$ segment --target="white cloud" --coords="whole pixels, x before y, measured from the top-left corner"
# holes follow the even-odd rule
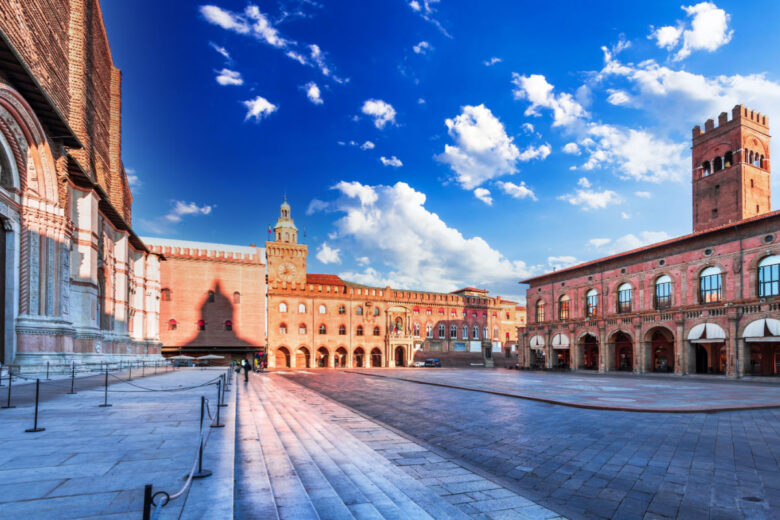
[[[573,205],[581,207],[585,211],[596,209],[605,209],[608,205],[619,204],[621,200],[617,193],[611,190],[605,190],[599,191],[591,189],[576,189],[573,194],[567,194],[557,197],[561,200],[568,202]]]
[[[667,240],[672,237],[667,233],[662,231],[641,231],[638,235],[630,234],[625,235],[613,240],[606,238],[597,238],[589,240],[590,246],[600,250],[606,254],[615,254],[635,249]]]
[[[217,6],[211,5],[205,5],[200,7],[200,11],[206,20],[227,30],[230,30],[242,34],[246,34],[250,32],[250,27],[245,17],[229,11],[224,10]]]
[[[489,59],[484,61],[483,63],[484,65],[489,67],[501,62],[502,62],[502,59],[497,57],[492,57]]]
[[[249,109],[245,118],[247,120],[253,117],[257,122],[276,111],[279,108],[261,96],[258,96],[251,100],[244,101],[243,104]]]
[[[580,263],[580,262],[576,257],[572,256],[551,256],[546,259],[551,270],[557,270],[562,269],[576,265]]]
[[[531,103],[525,112],[525,116],[539,115],[539,107],[553,110],[553,126],[568,126],[580,119],[589,117],[587,112],[580,103],[567,93],[555,95],[553,85],[547,82],[545,76],[536,74],[528,76],[513,73],[512,83],[516,86],[513,91],[515,99],[525,99]]]
[[[374,99],[370,99],[365,101],[361,109],[362,113],[371,117],[374,119],[374,125],[379,129],[383,129],[388,124],[395,125],[396,110],[388,103],[382,100]]]
[[[646,191],[637,191],[636,190],[635,195],[640,198],[650,199],[652,196],[652,194],[650,192]]]
[[[363,150],[370,150],[375,148],[375,144],[373,142],[369,141],[366,141],[359,147]]]
[[[215,206],[213,205],[208,205],[198,206],[195,202],[173,201],[173,208],[164,217],[168,222],[177,223],[181,221],[183,216],[196,215],[209,215]]]
[[[232,59],[229,53],[226,48],[218,45],[213,42],[210,42],[209,45],[217,52],[225,58],[228,62],[232,62]]]
[[[445,120],[448,132],[456,145],[445,145],[444,152],[436,156],[438,160],[449,165],[456,175],[457,182],[465,189],[471,190],[488,180],[517,171],[516,164],[521,154],[511,138],[507,135],[503,124],[483,105],[462,107],[462,113],[454,118]],[[545,152],[536,152],[540,155]]]
[[[474,189],[474,193],[475,197],[483,202],[489,206],[492,206],[492,202],[493,202],[490,191],[487,189],[482,187]]]
[[[310,82],[303,86],[306,93],[307,98],[314,104],[320,105],[324,102],[321,97],[321,93],[319,88],[315,82]]]
[[[607,238],[595,238],[589,240],[589,245],[596,248],[599,248],[611,242],[611,239]]]
[[[568,154],[575,155],[580,155],[580,150],[579,146],[575,143],[573,142],[569,142],[562,148],[563,152]]]
[[[526,186],[522,181],[520,185],[510,182],[499,181],[495,184],[505,193],[516,199],[530,198],[536,202],[537,198],[532,190]]]
[[[451,39],[452,37],[446,30],[438,20],[433,17],[436,11],[433,6],[441,1],[439,0],[411,0],[408,4],[410,8],[422,18],[437,27],[443,35]]]
[[[531,160],[536,159],[544,160],[550,155],[551,151],[551,147],[548,143],[537,147],[530,146],[520,153],[518,157],[518,161],[527,162]]]
[[[413,50],[415,54],[424,55],[428,53],[433,50],[433,48],[428,41],[420,41],[419,43],[413,46]]]
[[[362,257],[358,257],[355,259],[358,264],[362,266],[366,266],[366,265],[370,264],[370,258],[367,256],[360,256]]]
[[[134,169],[130,168],[125,168],[125,172],[128,184],[131,189],[139,188],[142,184],[141,180]]]
[[[422,98],[418,98],[417,103],[421,105],[426,103],[426,100]]]
[[[328,203],[321,200],[315,198],[311,200],[305,214],[309,216],[317,212],[324,211],[328,208]]]
[[[591,184],[589,180],[585,177],[581,177],[578,181],[578,186],[579,186],[586,189],[591,187]]]
[[[535,130],[535,129],[534,125],[528,122],[522,124],[522,127],[525,132],[529,134],[533,134]]]
[[[385,166],[389,166],[397,168],[403,166],[402,161],[395,156],[391,156],[390,158],[384,157],[386,156],[381,156],[380,159],[381,163]]]
[[[626,212],[621,212],[621,218],[625,220],[627,220],[631,218],[630,214]]]
[[[493,291],[502,290],[499,294],[509,297],[519,292],[517,281],[534,273],[524,262],[509,260],[480,237],[465,238],[460,231],[449,226],[436,214],[425,209],[426,196],[402,181],[390,186],[379,185],[373,186],[352,182],[341,182],[333,188],[340,195],[331,205],[333,211],[344,215],[335,222],[340,240],[350,241],[349,250],[357,256],[370,255],[374,269],[340,274],[346,279],[375,285],[443,291],[451,291],[466,285],[485,286]]]
[[[607,100],[610,104],[618,106],[623,105],[630,103],[631,99],[629,95],[625,91],[621,90],[608,89],[607,91],[609,94]]]
[[[217,83],[223,86],[234,85],[242,85],[244,82],[241,76],[240,72],[230,70],[224,67],[218,74],[216,78]]]
[[[685,26],[684,22],[678,22],[677,26],[664,26],[652,31],[649,37],[656,40],[657,46],[672,51],[682,39],[682,45],[675,55],[674,60],[679,61],[690,55],[692,51],[701,50],[712,52],[729,42],[734,34],[729,28],[730,15],[711,2],[701,2],[695,5],[681,7],[688,17],[692,19],[689,26]]]
[[[326,264],[341,264],[340,249],[332,248],[324,241],[319,248],[317,252],[316,257],[321,263]]]

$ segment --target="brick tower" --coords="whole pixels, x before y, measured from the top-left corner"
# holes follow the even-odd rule
[[[285,198],[280,208],[280,216],[274,228],[274,242],[266,242],[266,252],[269,283],[305,284],[306,276],[307,245],[297,244],[297,229],[290,214],[291,209]]]
[[[732,117],[730,121],[726,112],[719,114],[717,127],[712,119],[706,120],[704,132],[699,125],[693,128],[692,166],[693,202],[693,232],[700,231],[763,214],[771,211],[770,193],[770,152],[769,117],[737,104],[732,110]]]

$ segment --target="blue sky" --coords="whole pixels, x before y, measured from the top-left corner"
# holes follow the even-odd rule
[[[519,278],[690,232],[690,128],[742,102],[780,122],[780,33],[768,29],[780,21],[779,2],[752,2],[749,10],[737,2],[698,3],[662,2],[547,2],[529,8],[526,2],[366,1],[305,0],[250,3],[222,0],[215,3],[102,0],[104,16],[115,62],[123,72],[123,158],[134,185],[134,228],[143,235],[236,244],[263,244],[285,192],[309,250],[309,271],[335,273],[355,282],[444,291],[475,284],[507,297],[523,299]]]

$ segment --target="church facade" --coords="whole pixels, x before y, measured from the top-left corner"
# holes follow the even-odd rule
[[[159,359],[158,312],[160,256],[152,254],[131,228],[132,196],[121,157],[121,74],[113,63],[98,0],[0,0],[0,222],[0,267],[4,272],[0,294],[0,363],[25,365],[149,358]]]
[[[693,233],[649,246],[527,279],[528,326],[520,336],[520,363],[527,368],[673,373],[679,375],[699,373],[730,376],[780,376],[780,211],[771,211],[769,125],[767,117],[739,104],[730,112],[719,115],[717,127],[712,119],[692,130]]]

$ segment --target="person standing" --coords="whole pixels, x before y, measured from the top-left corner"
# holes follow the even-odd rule
[[[250,368],[250,363],[244,358],[242,361],[242,368],[244,372],[245,383],[246,382],[248,382],[248,376]]]

